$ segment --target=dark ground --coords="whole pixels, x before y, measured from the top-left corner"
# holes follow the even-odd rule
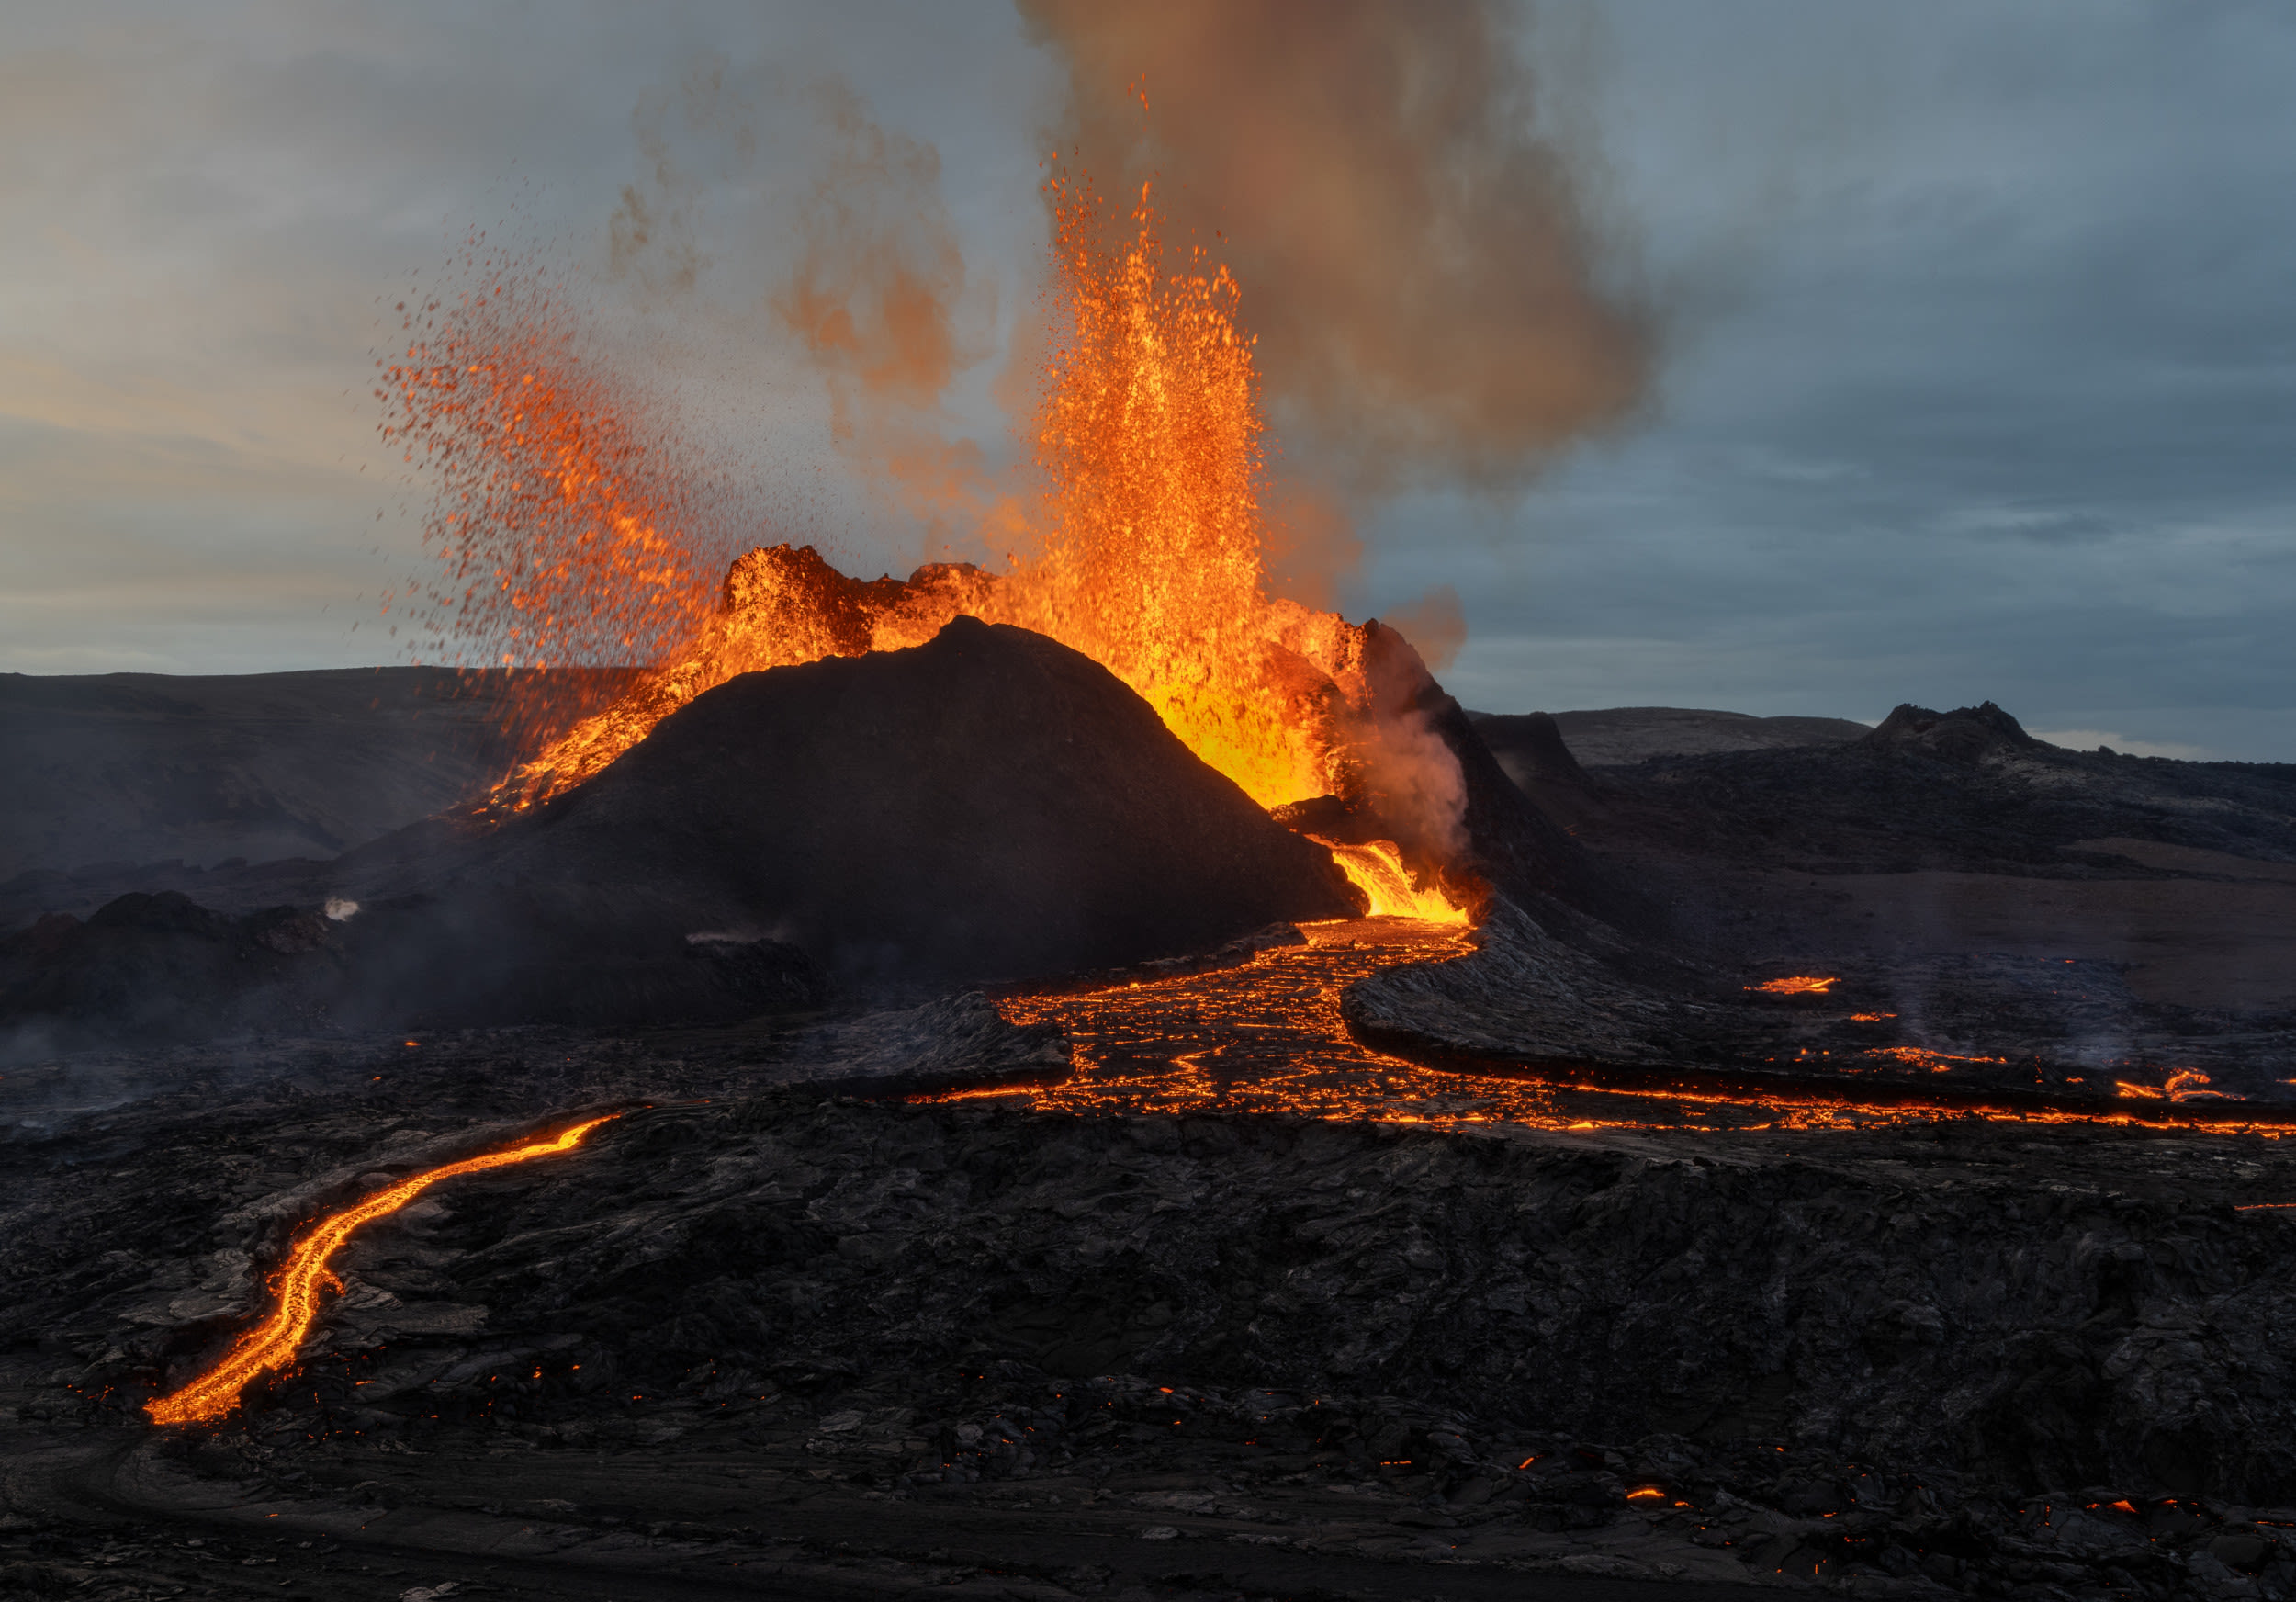
[[[2296,1155],[2268,1134],[1952,1117],[1812,1127],[1784,1101],[1725,1124],[1420,1122],[1297,1111],[1074,1114],[1045,1095],[903,1102],[885,1090],[1063,1073],[1046,1040],[955,1003],[894,1021],[827,1016],[725,1029],[246,1036],[203,1047],[59,1053],[10,1065],[1,1087],[0,1595],[372,1596],[744,1595],[1657,1596],[1812,1582],[1849,1596],[2286,1596],[2296,1590],[2296,1418],[2289,1261]],[[2253,1067],[2284,1047],[2296,989],[2291,771],[2053,752],[1982,718],[1907,719],[1884,738],[1582,768],[1525,728],[1524,785],[1617,880],[1645,886],[1667,917],[1673,953],[1604,967],[1604,985],[1840,971],[1848,986],[1913,982],[1941,1025],[2063,1043],[2101,1015],[2022,976],[2072,955],[2110,1012]],[[155,1433],[133,1405],[221,1348],[254,1311],[262,1269],[302,1220],[393,1176],[607,1107],[633,1109],[575,1154],[461,1181],[358,1237],[342,1260],[345,1291],[302,1364],[217,1432]],[[1403,1049],[1432,1048],[1464,1021],[1503,1051],[1602,942],[1575,931],[1567,961],[1500,919],[1475,957],[1345,984],[1358,1027],[1381,1006]],[[1162,1071],[1217,1087],[1221,1047],[1192,1040]],[[1343,984],[1291,1000],[1339,1030]],[[1569,1016],[1619,1019],[1647,998],[1626,992]]]
[[[2278,1543],[2296,1522],[2296,1398],[2288,1367],[2290,1214],[2234,1204],[2296,1199],[2296,1155],[2257,1137],[1950,1123],[1853,1134],[1414,1126],[1276,1116],[1058,1117],[991,1099],[912,1105],[826,1094],[944,1036],[940,1073],[1043,1076],[1042,1047],[961,1010],[901,1022],[626,1037],[541,1033],[212,1050],[119,1065],[167,1088],[111,1107],[102,1063],[10,1078],[0,1385],[10,1408],[0,1542],[26,1595],[392,1596],[449,1580],[517,1596],[814,1595],[1657,1596],[1802,1575],[1861,1595],[2281,1595],[2296,1573]],[[457,1182],[359,1236],[340,1261],[345,1291],[302,1364],[219,1431],[152,1432],[133,1411],[156,1383],[183,1379],[253,1312],[254,1275],[302,1217],[377,1182],[602,1107],[644,1103],[567,1156]]]

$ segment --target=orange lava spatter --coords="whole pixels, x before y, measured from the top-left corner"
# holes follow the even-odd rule
[[[997,619],[1037,629],[1096,659],[1142,695],[1199,756],[1268,807],[1338,790],[1342,716],[1366,700],[1357,678],[1362,636],[1341,618],[1266,595],[1264,427],[1251,343],[1237,329],[1239,285],[1197,252],[1180,271],[1169,271],[1147,186],[1131,215],[1135,231],[1120,249],[1102,244],[1098,205],[1087,188],[1053,184],[1058,322],[1068,331],[1049,367],[1036,421],[1036,456],[1049,490],[1041,558],[997,587]]]
[[[519,1163],[571,1150],[594,1130],[618,1114],[580,1123],[552,1139],[464,1159],[411,1176],[332,1215],[295,1244],[276,1282],[277,1303],[268,1319],[243,1337],[215,1366],[174,1392],[146,1403],[146,1412],[159,1425],[182,1425],[220,1417],[231,1409],[244,1386],[262,1373],[284,1367],[294,1359],[320,1311],[322,1291],[336,1284],[327,1263],[360,1226],[398,1211],[434,1184],[458,1176]]]
[[[1782,995],[1828,993],[1839,980],[1833,976],[1795,976],[1774,979],[1745,987],[1750,990]]]
[[[429,479],[434,493],[422,531],[432,575],[383,597],[393,637],[407,629],[415,657],[470,667],[651,666],[686,649],[710,615],[726,560],[748,529],[740,495],[683,444],[657,400],[583,347],[584,322],[562,291],[529,264],[474,242],[461,265],[464,289],[398,302],[399,338],[377,364],[382,439],[404,468]],[[549,707],[512,705],[514,723],[546,724]]]

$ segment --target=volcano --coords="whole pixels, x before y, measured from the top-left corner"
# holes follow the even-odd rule
[[[1011,979],[1125,965],[1211,947],[1275,921],[1352,916],[1360,906],[1325,852],[1277,825],[1237,787],[1194,757],[1139,697],[1091,660],[1038,634],[957,616],[926,645],[742,675],[695,698],[591,782],[449,852],[432,869],[421,900],[388,920],[434,932],[437,943],[421,969],[463,968],[512,904],[543,913],[545,962],[616,948],[638,962],[687,963],[686,952],[774,941],[804,950],[833,974],[850,978]]]

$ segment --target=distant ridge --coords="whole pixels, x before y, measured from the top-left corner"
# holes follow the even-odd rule
[[[1794,716],[1764,717],[1721,710],[1661,707],[1627,707],[1515,716],[1470,713],[1480,732],[1503,762],[1513,754],[1539,771],[1553,767],[1545,730],[1532,722],[1551,716],[1551,726],[1580,767],[1628,765],[1656,757],[1842,744],[1871,733],[1869,725],[1848,719]]]

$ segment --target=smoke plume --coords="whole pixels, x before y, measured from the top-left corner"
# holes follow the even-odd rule
[[[1406,7],[1382,0],[1170,0],[1124,6],[1096,0],[1016,0],[1027,22],[1067,65],[1071,97],[1064,144],[1105,193],[1132,193],[1150,178],[1176,240],[1189,233],[1236,274],[1280,431],[1296,443],[1303,436],[1356,487],[1392,488],[1414,482],[1521,483],[1560,444],[1621,418],[1641,393],[1651,352],[1644,321],[1597,286],[1595,243],[1565,165],[1531,130],[1532,78],[1510,47],[1497,0]]]

